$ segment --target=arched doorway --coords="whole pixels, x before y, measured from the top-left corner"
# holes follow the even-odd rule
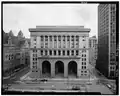
[[[68,76],[71,77],[77,77],[77,63],[74,61],[70,61],[68,64]]]
[[[56,77],[64,77],[64,63],[61,61],[57,61],[55,64],[55,71]]]
[[[45,77],[50,77],[51,71],[51,65],[49,61],[43,61],[42,66],[42,75]]]

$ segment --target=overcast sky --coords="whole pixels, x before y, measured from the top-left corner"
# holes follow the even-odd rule
[[[20,29],[23,33],[25,37],[29,38],[30,36],[30,32],[29,34],[28,28],[35,28],[37,24],[38,25],[43,25],[41,26],[48,25],[71,25],[84,26],[85,28],[89,28],[91,29],[90,36],[92,36],[96,35],[97,36],[98,12],[97,11],[98,4],[3,4],[3,27],[4,31],[8,33],[11,29],[13,31],[14,35],[17,35]]]

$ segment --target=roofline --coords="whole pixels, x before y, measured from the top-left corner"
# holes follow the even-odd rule
[[[89,28],[84,28],[84,26],[38,26],[35,28],[30,28],[28,29],[30,33],[31,32],[82,32],[80,31],[85,32],[90,32],[91,29]],[[61,29],[62,29],[62,30],[61,31]]]

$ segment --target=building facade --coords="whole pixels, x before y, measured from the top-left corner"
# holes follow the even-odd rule
[[[115,64],[116,60],[116,4],[100,4],[98,7],[98,57],[97,64],[96,68],[104,75],[109,78],[113,78],[115,77],[116,63]]]
[[[30,62],[30,55],[29,53],[30,47],[26,39],[22,37],[22,38],[14,36],[15,35],[11,32],[13,31],[11,31],[8,33],[3,32],[3,38],[4,36],[3,41],[3,76],[6,77],[12,75],[14,72],[15,74],[15,71],[22,69],[23,69],[23,67],[31,65],[29,64]]]
[[[74,75],[76,77],[87,77],[89,73],[88,67],[89,61],[89,38],[89,34],[90,30],[89,28],[85,28],[82,26],[38,26],[35,28],[31,28],[29,29],[31,36],[31,53],[30,51],[31,59],[30,58],[32,75],[31,77],[36,78],[42,77],[45,75],[43,74],[48,74],[49,77],[55,77],[59,75],[59,76],[66,77]]]
[[[95,68],[96,64],[97,56],[97,50],[98,52],[97,47],[97,40],[96,36],[92,36],[94,37],[90,37],[89,40],[89,64],[93,65]]]

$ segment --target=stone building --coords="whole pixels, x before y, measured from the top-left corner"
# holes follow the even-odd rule
[[[30,53],[31,57],[30,58],[32,75],[31,77],[35,78],[44,77],[42,76],[55,77],[59,76],[62,77],[67,77],[71,76],[76,77],[87,77],[89,73],[88,67],[89,61],[89,35],[90,29],[88,28],[84,28],[84,26],[38,26],[35,28],[31,28],[29,29],[31,38],[31,48]]]
[[[96,64],[97,56],[97,50],[98,52],[97,47],[97,40],[96,36],[93,36],[89,38],[89,64],[93,65],[95,68]]]
[[[21,37],[21,38],[17,36],[18,37],[14,36],[14,35],[12,31],[8,32],[10,33],[5,33],[3,30],[3,76],[6,76],[4,77],[11,75],[9,74],[13,74],[15,70],[16,70],[23,67],[24,66],[29,66],[30,56],[29,52],[30,48],[29,50],[30,45],[28,44],[30,44],[29,40],[24,38],[25,37]]]

